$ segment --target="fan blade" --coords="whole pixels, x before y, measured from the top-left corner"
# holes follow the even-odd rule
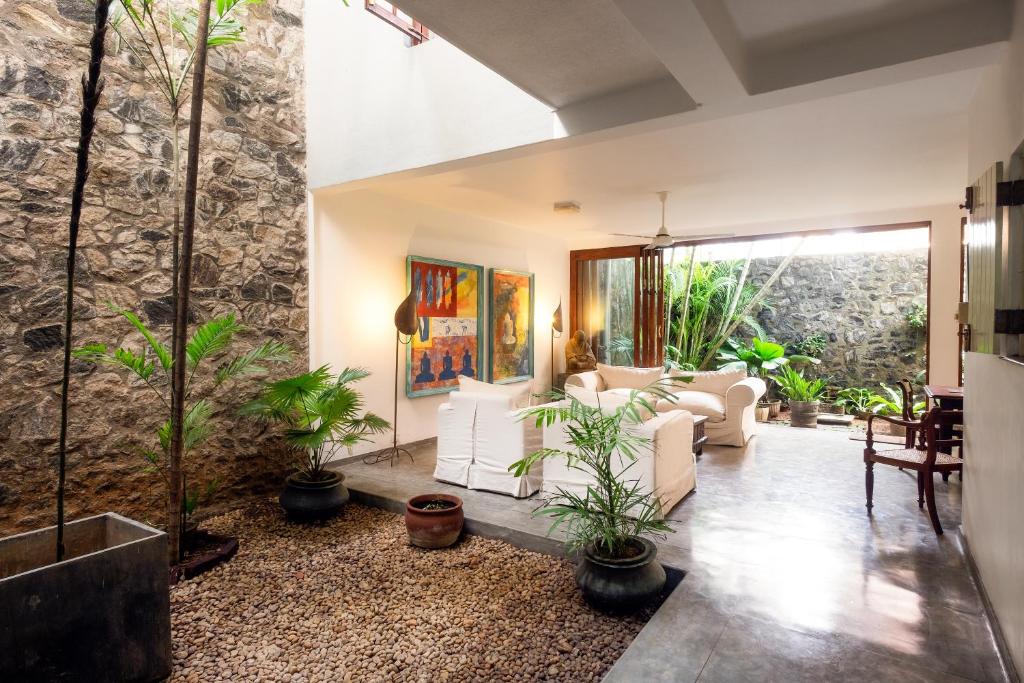
[[[610,233],[611,235],[616,236],[635,238],[644,239],[649,240],[653,238],[653,235],[640,235],[636,234],[614,233]]]
[[[701,234],[679,235],[673,235],[672,238],[677,241],[690,241],[704,239],[729,238],[735,236],[735,233],[705,233]]]

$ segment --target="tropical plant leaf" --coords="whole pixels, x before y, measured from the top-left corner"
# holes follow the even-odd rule
[[[107,304],[109,308],[126,319],[140,332],[159,361],[161,366],[165,371],[170,369],[173,362],[171,354],[167,348],[162,345],[144,323],[140,320],[136,314],[125,309],[120,309],[112,305]]]
[[[262,373],[268,370],[262,363],[272,362],[276,363],[289,362],[292,357],[290,347],[286,344],[276,341],[268,341],[234,358],[220,367],[215,374],[215,384],[219,385],[231,379],[241,376]]]
[[[186,345],[186,353],[189,365],[193,366],[225,349],[231,342],[235,334],[241,331],[245,328],[237,322],[234,313],[215,318],[199,326],[195,331]]]

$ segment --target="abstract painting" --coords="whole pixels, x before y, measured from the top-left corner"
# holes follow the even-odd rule
[[[483,267],[475,265],[409,255],[407,259],[407,281],[416,301],[417,330],[407,348],[406,395],[413,397],[449,392],[457,388],[459,375],[482,379],[480,364],[483,345],[482,315],[483,309]]]
[[[530,273],[490,269],[489,360],[491,383],[507,383],[524,381],[534,376],[533,340],[534,276]]]

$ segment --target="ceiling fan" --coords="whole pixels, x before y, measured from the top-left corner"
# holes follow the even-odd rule
[[[731,237],[734,233],[710,233],[675,236],[669,233],[665,221],[665,205],[669,191],[658,191],[657,194],[661,203],[661,225],[655,236],[618,233],[611,233],[617,236],[650,239],[650,243],[644,249],[662,249],[671,247],[677,242],[689,241],[707,238]]]

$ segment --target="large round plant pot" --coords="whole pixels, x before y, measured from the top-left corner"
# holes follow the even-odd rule
[[[660,594],[666,584],[666,571],[656,559],[657,549],[649,540],[634,537],[631,541],[638,552],[635,556],[623,559],[612,559],[604,557],[596,552],[594,543],[588,544],[581,553],[576,571],[576,581],[588,603],[600,610],[615,613],[623,613],[635,611],[647,605]]]
[[[286,481],[286,486],[279,499],[280,504],[292,521],[323,521],[335,515],[349,499],[349,492],[343,484],[343,475],[333,471],[325,472],[325,479],[318,481],[309,481],[300,473],[290,475]]]
[[[432,549],[449,547],[459,540],[464,524],[463,504],[461,498],[447,494],[436,493],[414,496],[407,501],[405,519],[409,540],[412,545],[423,548]]]
[[[772,419],[778,418],[781,412],[782,400],[772,400],[765,402],[769,409],[769,418]]]
[[[820,402],[818,401],[794,401],[790,400],[790,423],[792,427],[809,428],[816,428]]]

